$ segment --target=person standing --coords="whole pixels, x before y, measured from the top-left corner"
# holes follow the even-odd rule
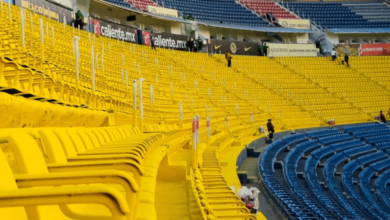
[[[268,45],[267,47],[266,43],[264,43],[262,48],[263,50],[263,55],[266,56],[267,56],[268,50]]]
[[[259,55],[259,56],[263,56],[263,47],[261,41],[258,47]]]
[[[346,52],[344,58],[344,60],[342,62],[343,66],[344,65],[344,61],[347,65],[348,68],[349,66],[349,56]]]
[[[332,61],[335,61],[337,56],[337,53],[333,47],[333,50],[331,51]]]
[[[269,134],[269,139],[273,139],[273,135],[275,131],[274,129],[274,125],[272,124],[271,119],[268,119],[267,127]]]
[[[230,51],[226,52],[225,57],[228,63],[228,67],[231,67],[231,61],[232,57],[230,52],[228,52]]]
[[[384,123],[386,123],[387,122],[384,115],[383,114],[381,110],[380,112],[380,120]]]
[[[349,67],[349,56],[351,53],[350,47],[348,45],[343,47],[343,51],[345,55],[344,56],[344,60],[343,59],[342,63],[344,66],[344,62],[348,65],[346,66]]]
[[[152,49],[156,50],[154,39],[154,34],[152,30],[149,37],[150,38],[151,44]]]
[[[390,107],[387,114],[390,118]]]

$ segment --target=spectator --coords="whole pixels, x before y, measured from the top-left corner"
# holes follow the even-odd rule
[[[390,107],[387,114],[390,118]]]
[[[380,112],[380,120],[384,123],[386,123],[387,122],[384,115],[383,114],[381,110]]]
[[[263,56],[263,46],[261,42],[260,43],[258,47],[259,52],[259,56]]]
[[[151,44],[151,48],[155,50],[156,50],[154,39],[154,33],[152,30],[149,37],[150,38]]]
[[[192,20],[193,22],[194,18],[191,13],[190,15],[189,13],[188,20]]]
[[[265,14],[267,20],[271,21],[270,20],[270,16],[268,12],[266,12],[266,16]]]
[[[183,19],[188,20],[188,16],[187,15],[183,13]]]
[[[198,44],[198,51],[202,50],[203,42],[203,41],[200,37],[199,35],[197,40]]]
[[[263,134],[266,135],[266,132],[264,128],[262,127],[264,126],[260,126],[259,130],[259,134]]]
[[[349,63],[348,60],[349,62],[349,57],[348,53],[345,53],[344,60],[342,62],[343,66],[345,61],[346,65],[347,63],[347,67],[349,67]]]
[[[333,47],[333,50],[331,51],[332,61],[336,61],[335,60],[337,56],[337,53]]]
[[[349,61],[348,63],[349,59],[349,56],[351,53],[350,47],[347,45],[343,47],[343,51],[345,55],[344,57],[344,61],[343,59],[342,63],[344,66],[344,62],[347,63],[347,67],[349,67]]]
[[[76,19],[74,23],[75,27],[76,28],[80,27],[80,30],[84,29],[83,28],[84,23],[83,22],[84,18],[81,12],[80,11],[79,9],[75,14]]]
[[[276,22],[276,18],[274,17],[272,12],[270,13],[270,17],[271,23],[272,23]]]
[[[271,119],[268,119],[267,127],[269,134],[269,139],[273,139],[273,135],[275,131],[274,128],[273,123],[272,125]]]
[[[268,45],[267,47],[266,43],[264,43],[262,48],[263,50],[263,55],[266,56],[267,56],[268,50]]]
[[[193,52],[194,52],[194,48],[195,46],[193,38],[190,38],[188,41],[186,46],[187,46],[188,51]]]
[[[226,52],[225,57],[228,63],[228,67],[231,67],[231,61],[232,57],[230,52],[228,52],[230,51]]]

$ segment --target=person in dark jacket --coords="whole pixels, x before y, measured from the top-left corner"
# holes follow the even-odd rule
[[[273,135],[275,131],[274,129],[274,125],[272,124],[271,119],[268,119],[267,127],[269,134],[269,139],[273,139]]]
[[[154,40],[155,42],[154,33],[152,30],[149,37],[150,38],[151,46],[152,49],[156,50],[155,44]]]
[[[267,47],[266,43],[264,43],[262,48],[263,50],[263,55],[266,56],[267,56],[268,50],[268,45]]]
[[[228,67],[231,67],[231,61],[232,57],[230,52],[227,52],[225,55],[225,57],[228,63]]]
[[[387,122],[384,115],[383,114],[381,110],[380,112],[380,120],[384,123],[386,123]]]
[[[263,47],[261,41],[258,47],[259,55],[259,56],[263,56]]]

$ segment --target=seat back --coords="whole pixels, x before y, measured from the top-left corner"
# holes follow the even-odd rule
[[[14,179],[13,174],[5,157],[2,151],[0,151],[0,177],[1,175],[0,182],[0,192],[2,191],[9,190],[13,190],[17,189],[17,186]],[[27,218],[26,213],[24,207],[9,207],[5,208],[0,208],[0,213],[1,219],[12,219],[23,220],[27,220]]]

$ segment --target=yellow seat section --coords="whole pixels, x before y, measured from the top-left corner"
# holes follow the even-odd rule
[[[94,183],[93,179],[101,178],[102,173],[65,173],[62,175],[53,175],[49,174],[39,148],[34,141],[31,136],[23,134],[11,134],[8,139],[10,144],[14,150],[15,156],[20,162],[18,164],[21,174],[13,176],[2,152],[0,152],[0,163],[2,175],[2,179],[0,182],[1,193],[0,191],[0,211],[2,214],[2,218],[19,219],[43,219],[51,215],[46,212],[54,208],[47,209],[47,205],[65,206],[67,205],[84,203],[99,204],[107,208],[111,214],[108,219],[131,219],[131,215],[127,202],[119,192],[112,188],[104,185],[88,186],[68,186],[72,184],[82,184],[85,180],[89,178],[88,183]],[[25,141],[30,141],[31,139],[33,144],[26,147]],[[54,186],[56,185],[61,187],[50,187],[42,188],[42,186]],[[15,213],[10,213],[10,211],[18,211]],[[3,208],[5,207],[15,207],[13,208]],[[31,188],[29,187],[39,187],[40,188]]]

